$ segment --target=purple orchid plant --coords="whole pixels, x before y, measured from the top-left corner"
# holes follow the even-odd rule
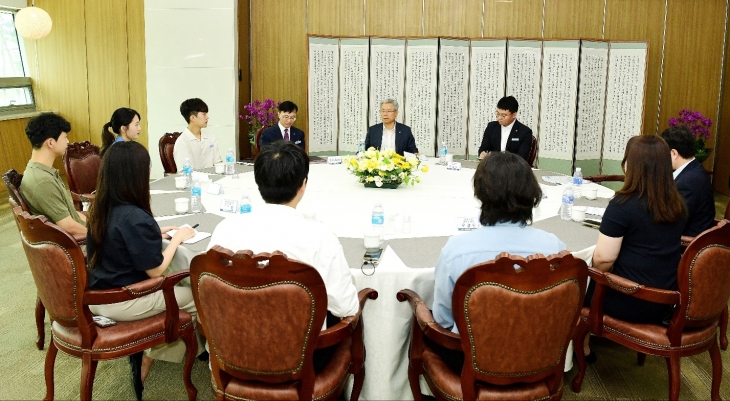
[[[704,161],[709,155],[711,149],[706,148],[706,141],[711,137],[710,128],[713,124],[712,119],[703,116],[700,112],[684,109],[679,112],[679,117],[669,118],[669,126],[679,126],[683,125],[687,127],[694,137],[696,146],[696,159],[703,159],[700,162]]]
[[[263,101],[259,100],[255,100],[248,104],[244,105],[246,113],[238,116],[241,120],[246,120],[250,127],[249,132],[249,139],[251,144],[255,145],[255,134],[258,129],[262,127],[269,127],[274,125],[278,120],[276,110],[281,103],[268,98]]]

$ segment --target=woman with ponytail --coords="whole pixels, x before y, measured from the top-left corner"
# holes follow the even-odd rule
[[[136,141],[141,130],[140,123],[141,118],[138,112],[130,108],[119,108],[113,113],[109,122],[104,125],[101,133],[102,139],[102,148],[100,154],[103,155],[113,143],[117,142]]]

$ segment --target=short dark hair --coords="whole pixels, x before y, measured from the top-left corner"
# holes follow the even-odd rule
[[[670,127],[662,132],[661,136],[667,143],[671,149],[675,149],[683,159],[688,159],[695,156],[696,148],[695,140],[692,134],[686,126],[682,125],[678,126]]]
[[[258,186],[260,194],[266,203],[277,204],[283,204],[292,201],[308,176],[309,168],[309,157],[300,147],[289,141],[280,140],[272,142],[263,148],[254,160],[254,171],[255,181]]]
[[[480,221],[482,225],[491,226],[501,222],[519,223],[524,226],[532,221],[532,212],[542,199],[542,191],[530,167],[522,157],[509,152],[491,153],[479,163],[473,178],[474,194],[477,199],[481,201],[481,208]]]
[[[198,98],[191,98],[183,101],[180,107],[180,112],[183,117],[186,121],[186,123],[190,123],[190,117],[196,115],[200,112],[208,113],[208,107],[206,103],[202,100]]]
[[[290,113],[294,111],[298,111],[298,108],[296,104],[291,101],[286,101],[282,102],[278,107],[279,112],[281,112]]]
[[[497,104],[497,108],[503,110],[507,110],[513,113],[517,112],[519,106],[517,100],[512,96],[507,96],[500,99]]]
[[[43,113],[29,120],[25,129],[26,134],[31,144],[34,149],[39,149],[46,140],[50,138],[57,140],[63,132],[69,133],[71,129],[70,123],[66,119],[59,115],[51,112]]]

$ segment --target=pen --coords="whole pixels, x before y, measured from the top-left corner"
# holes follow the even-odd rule
[[[196,228],[200,225],[198,224],[196,224],[191,227],[191,228],[195,229]]]

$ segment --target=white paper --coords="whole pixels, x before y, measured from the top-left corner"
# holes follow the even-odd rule
[[[204,232],[195,230],[196,235],[193,237],[185,241],[182,242],[185,244],[193,244],[198,242],[211,236],[211,233]],[[176,234],[178,230],[171,230],[166,233],[171,237],[172,237]],[[188,224],[183,224],[185,225],[179,226],[180,227],[192,227]]]

